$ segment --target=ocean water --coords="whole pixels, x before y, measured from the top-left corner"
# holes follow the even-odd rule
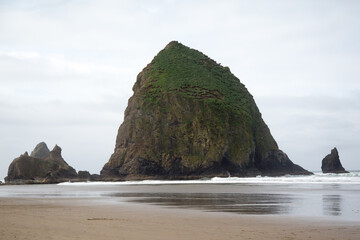
[[[75,198],[92,200],[98,204],[120,204],[126,202],[130,202],[138,204],[150,204],[173,208],[189,208],[201,211],[222,212],[228,212],[236,214],[255,215],[283,215],[299,217],[308,217],[339,221],[355,221],[360,223],[360,171],[353,171],[347,174],[328,174],[316,173],[311,176],[256,177],[252,178],[237,178],[233,177],[180,181],[166,181],[158,180],[115,182],[94,182],[72,183],[68,182],[55,185],[34,185],[0,186],[0,197],[7,197],[56,198]]]

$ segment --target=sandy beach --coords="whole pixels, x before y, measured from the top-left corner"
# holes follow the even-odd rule
[[[308,218],[299,218],[280,216],[250,216],[225,213],[204,212],[199,210],[177,209],[126,202],[115,204],[97,202],[84,199],[58,199],[6,198],[0,198],[0,235],[3,240],[14,239],[52,239],[56,240],[61,239],[151,239],[275,239],[360,239],[360,228],[356,223],[313,220]]]

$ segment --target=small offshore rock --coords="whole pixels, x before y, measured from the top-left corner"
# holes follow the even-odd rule
[[[349,173],[349,172],[345,170],[340,161],[340,160],[337,148],[333,148],[335,149],[332,149],[330,154],[329,154],[322,160],[322,164],[321,168],[323,173]]]

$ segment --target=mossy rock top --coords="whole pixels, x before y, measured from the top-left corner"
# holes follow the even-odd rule
[[[145,100],[151,103],[158,103],[159,97],[165,93],[171,92],[187,97],[211,103],[216,103],[229,110],[241,113],[245,113],[250,115],[252,97],[243,84],[231,73],[229,68],[222,66],[202,53],[198,51],[185,46],[180,43],[173,41],[168,44],[152,61],[147,68],[144,69],[144,76],[147,80],[142,87],[142,93]]]

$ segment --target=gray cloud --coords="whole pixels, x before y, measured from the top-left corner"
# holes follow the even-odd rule
[[[39,141],[47,141],[50,147],[56,143],[62,146],[65,160],[78,169],[87,169],[97,173],[113,151],[117,129],[120,124],[137,75],[169,41],[176,40],[201,51],[226,66],[245,84],[254,97],[266,121],[280,146],[297,163],[312,170],[320,169],[320,161],[334,145],[338,147],[344,166],[349,169],[360,169],[357,159],[359,137],[360,69],[360,24],[358,12],[360,5],[358,1],[130,1],[55,1],[0,1],[0,145],[0,177],[6,175],[7,167],[13,158],[26,151],[30,151]]]

